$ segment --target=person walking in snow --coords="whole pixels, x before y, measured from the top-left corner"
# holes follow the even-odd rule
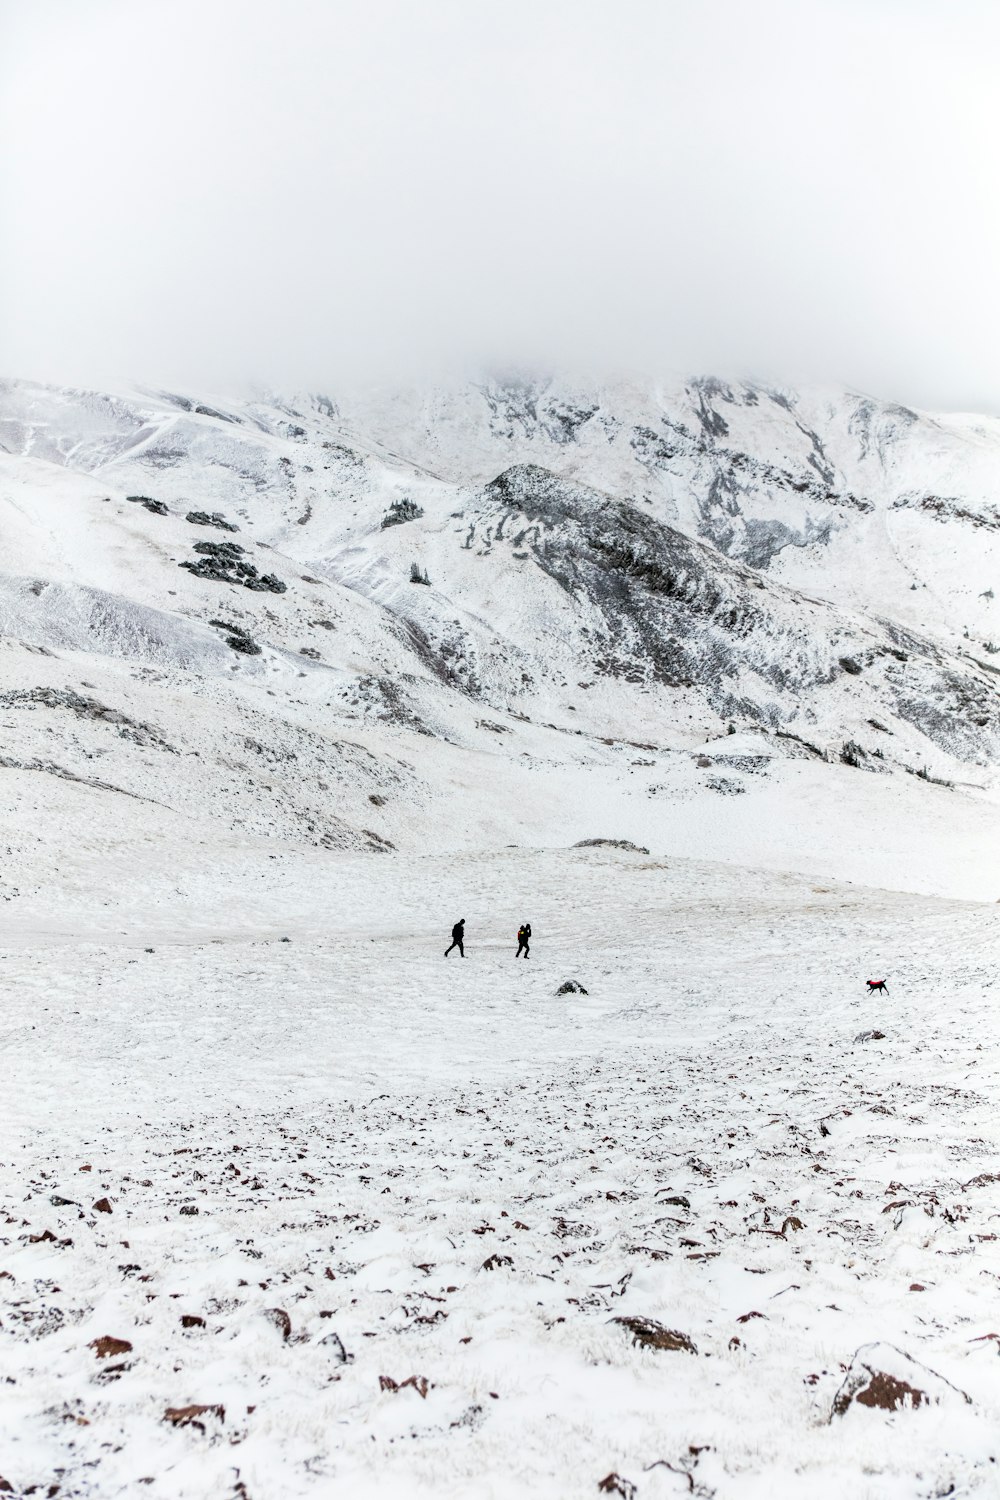
[[[518,948],[515,957],[520,957],[523,949],[525,959],[530,956],[529,950],[529,946],[531,934],[531,928],[530,923],[525,923],[519,929],[517,934],[518,942]]]
[[[453,927],[452,932],[452,943],[445,951],[445,958],[449,955],[453,948],[457,946],[461,957],[464,958],[464,932],[465,918],[458,921]]]

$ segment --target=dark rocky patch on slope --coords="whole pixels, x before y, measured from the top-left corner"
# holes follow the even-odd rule
[[[231,532],[238,532],[240,528],[236,523],[228,521],[222,513],[217,511],[210,513],[203,511],[192,510],[187,513],[185,518],[189,524],[213,527]]]
[[[110,724],[116,728],[120,736],[144,747],[151,747],[177,754],[176,749],[153,726],[136,721],[119,710],[110,707],[93,698],[82,695],[70,688],[59,689],[45,686],[28,689],[16,689],[0,694],[0,708],[33,708],[66,709],[78,718]]]
[[[800,711],[804,696],[839,680],[853,682],[863,675],[865,693],[878,696],[890,712],[918,727],[930,740],[960,759],[977,761],[1000,752],[1000,696],[986,674],[944,654],[930,641],[884,620],[867,627],[833,607],[771,583],[737,560],[654,519],[639,508],[534,465],[519,465],[505,471],[483,489],[484,500],[505,512],[496,534],[524,552],[600,623],[581,636],[594,673],[677,687],[699,687],[717,713],[779,727]]]
[[[202,555],[197,561],[184,560],[179,565],[197,577],[224,583],[238,584],[257,592],[285,593],[288,585],[272,574],[260,574],[256,566],[245,560],[245,549],[239,545],[231,542],[202,542],[194,543],[194,551]]]

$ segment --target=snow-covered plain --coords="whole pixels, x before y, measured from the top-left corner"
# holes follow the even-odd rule
[[[509,851],[424,857],[256,852],[219,880],[215,937],[179,869],[173,904],[145,899],[162,882],[155,851],[135,857],[133,900],[123,900],[114,937],[65,923],[45,938],[46,900],[3,948],[5,1099],[0,1153],[4,1182],[0,1471],[18,1491],[79,1496],[587,1495],[614,1472],[640,1495],[887,1497],[996,1493],[1000,1412],[995,1313],[1000,1288],[995,954],[997,909],[617,850]],[[856,1349],[889,1344],[965,1393],[914,1410],[830,1412]],[[616,1317],[650,1318],[687,1336],[697,1352],[640,1348]],[[468,957],[444,959],[443,912],[468,918]],[[525,913],[536,928],[531,960],[515,963],[511,933]],[[177,1428],[164,1415],[193,1404],[225,1408]],[[863,978],[889,972],[890,996],[868,1000]],[[267,885],[273,920],[259,926],[254,907]],[[100,1358],[92,1345],[107,1336],[131,1346]],[[569,978],[588,993],[554,993]]]
[[[680,389],[588,391],[491,383],[456,394],[203,403],[190,396],[0,389],[0,1494],[214,1500],[352,1496],[561,1497],[908,1500],[1000,1494],[1000,1136],[995,968],[1000,922],[1000,673],[994,665],[1000,435],[987,420],[930,418],[844,392],[792,394],[697,380]],[[288,584],[278,593],[191,573],[197,542],[233,540],[256,569]],[[468,958],[442,957],[452,921],[466,916]],[[530,961],[513,958],[522,920],[535,929]],[[389,507],[406,499],[423,513],[385,528]],[[886,976],[888,996],[867,997],[865,979]]]

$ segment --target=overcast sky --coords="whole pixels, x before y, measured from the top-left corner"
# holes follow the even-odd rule
[[[926,407],[1000,409],[1000,0],[230,0],[0,0],[0,363],[5,373],[91,384],[126,379],[218,388],[250,380],[322,388],[384,371],[409,379],[472,363],[735,374],[844,382]]]

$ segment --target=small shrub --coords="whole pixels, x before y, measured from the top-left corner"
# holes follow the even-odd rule
[[[383,516],[381,523],[381,529],[405,523],[419,518],[424,515],[423,509],[407,496],[401,499],[393,501]]]
[[[410,566],[409,582],[429,586],[431,581],[426,570],[422,571],[419,565],[414,562]]]
[[[926,766],[915,769],[906,767],[912,774],[928,783],[944,787],[948,789],[954,789],[954,782],[944,778],[940,778],[931,774]]]

